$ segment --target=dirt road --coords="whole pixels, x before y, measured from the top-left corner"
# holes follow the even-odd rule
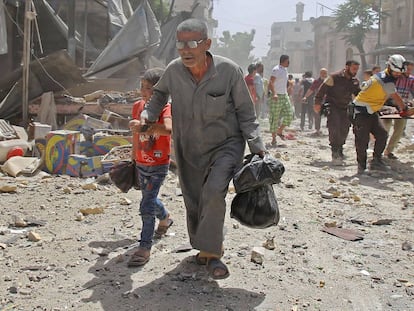
[[[326,128],[322,137],[311,137],[311,131],[295,133],[297,139],[283,142],[269,151],[284,162],[286,170],[281,183],[274,186],[279,202],[281,216],[280,225],[263,230],[245,228],[227,215],[224,259],[232,273],[228,279],[219,281],[209,280],[203,267],[197,266],[194,261],[195,250],[177,252],[178,248],[186,249],[187,238],[183,200],[177,189],[177,177],[171,173],[162,188],[161,195],[175,221],[168,235],[155,243],[149,263],[141,268],[128,268],[126,264],[138,237],[141,225],[138,213],[139,191],[133,190],[126,194],[120,193],[112,184],[62,176],[17,178],[1,177],[0,186],[17,187],[15,192],[1,194],[0,223],[0,310],[98,310],[115,311],[138,310],[272,310],[356,310],[361,311],[414,310],[414,221],[414,189],[413,146],[409,138],[414,134],[413,124],[409,124],[407,135],[396,154],[401,160],[389,162],[393,169],[391,173],[357,176],[352,132],[349,136],[345,151],[348,158],[344,167],[331,167]],[[363,239],[350,242],[320,230],[325,226],[357,230]],[[261,247],[266,240],[274,237],[275,250],[262,249],[264,260],[262,265],[250,262],[253,247]],[[95,208],[96,214],[84,216],[78,212],[86,208]],[[27,222],[27,227],[16,227],[20,219]],[[227,198],[229,207],[234,194],[230,192]],[[265,132],[263,137],[270,143],[269,133]]]

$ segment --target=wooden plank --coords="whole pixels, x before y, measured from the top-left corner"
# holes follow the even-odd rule
[[[57,110],[57,114],[62,115],[76,115],[80,111],[85,114],[90,115],[102,115],[105,109],[118,114],[125,117],[131,117],[133,104],[129,104],[111,103],[103,105],[99,105],[98,103],[88,103],[84,104],[80,103],[69,103],[61,104],[57,103],[56,106]],[[40,102],[36,101],[29,104],[29,113],[32,115],[38,115],[40,108]]]

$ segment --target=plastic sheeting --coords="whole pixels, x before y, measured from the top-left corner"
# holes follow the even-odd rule
[[[0,55],[2,54],[6,54],[8,53],[7,38],[7,32],[5,15],[4,8],[4,4],[3,0],[0,0]]]
[[[108,12],[110,23],[110,28],[111,36],[114,37],[126,24],[129,18],[133,15],[133,11],[131,6],[129,0],[108,0]]]
[[[51,17],[54,23],[52,27],[57,29],[67,40],[68,38],[68,26],[54,10],[50,4],[46,0],[42,0],[41,4],[43,5],[45,9],[43,12]],[[100,51],[95,47],[89,37],[87,36],[85,41],[86,45],[84,47],[91,57],[96,58],[99,54]],[[83,49],[84,39],[82,35],[77,31],[75,33],[75,37],[77,48]]]
[[[161,27],[162,39],[160,45],[157,49],[154,54],[155,57],[167,64],[172,60],[178,57],[178,52],[176,48],[176,29],[179,24],[186,19],[190,18],[192,16],[187,12],[181,12],[177,15],[172,18],[165,24]]]
[[[42,94],[41,99],[40,110],[38,114],[39,123],[48,124],[52,126],[52,130],[56,130],[57,128],[57,119],[56,121],[57,114],[57,110],[54,98],[54,93],[52,92],[46,92]]]
[[[134,13],[123,28],[118,33],[90,67],[85,76],[91,76],[97,73],[129,61],[159,44],[161,35],[160,28],[155,16],[151,8],[146,0],[143,0],[136,9]]]

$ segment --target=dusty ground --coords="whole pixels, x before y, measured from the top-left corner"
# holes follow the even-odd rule
[[[177,248],[187,243],[183,201],[176,190],[176,177],[171,173],[162,189],[162,197],[175,221],[168,234],[154,246],[150,262],[142,268],[127,268],[126,263],[139,233],[141,224],[138,212],[139,192],[135,190],[123,195],[112,184],[99,184],[96,190],[84,190],[81,186],[92,181],[66,177],[1,178],[0,185],[17,186],[17,193],[1,193],[0,224],[0,310],[104,310],[108,311],[145,310],[401,310],[414,310],[414,251],[409,249],[414,243],[414,191],[413,146],[409,139],[414,133],[413,123],[411,124],[398,152],[401,161],[390,162],[394,169],[391,174],[355,177],[356,167],[354,159],[353,138],[351,133],[345,151],[348,156],[345,167],[331,167],[326,133],[320,138],[312,137],[310,131],[297,133],[297,139],[288,141],[269,151],[281,158],[287,169],[281,184],[273,186],[279,200],[281,219],[278,226],[262,230],[254,230],[241,226],[227,215],[226,222],[225,260],[231,272],[229,279],[215,282],[208,279],[205,270],[194,263],[192,257],[197,251],[175,252]],[[334,225],[362,231],[364,239],[356,242],[347,241],[321,231],[324,224]],[[250,261],[251,250],[273,236],[277,248],[265,251],[263,266]],[[33,223],[33,219],[47,221],[39,226],[33,225],[22,229],[13,227],[14,215]],[[80,208],[103,208],[103,214],[89,215],[80,221],[76,221]],[[39,242],[31,242],[23,231],[34,231],[41,237]],[[390,225],[372,225],[373,221],[389,219]],[[269,133],[264,133],[265,141],[270,142]],[[234,194],[229,192],[228,199],[229,206]]]

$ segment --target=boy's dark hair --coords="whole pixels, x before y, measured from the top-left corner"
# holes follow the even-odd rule
[[[372,70],[366,70],[365,69],[364,74],[366,74],[370,76],[372,76],[373,72]]]
[[[288,78],[289,80],[293,79],[293,75],[292,74],[288,74]]]
[[[255,71],[253,70],[256,70],[256,65],[254,64],[250,64],[248,67],[248,73],[251,74]]]
[[[347,60],[345,65],[348,66],[356,65],[360,65],[360,63],[358,61],[354,60]]]
[[[154,68],[153,68],[146,70],[142,78],[142,79],[147,81],[154,85],[157,83],[163,74],[164,73],[164,69],[156,67]]]
[[[304,73],[304,77],[307,78],[311,78],[312,76],[312,72],[310,71],[308,71]]]
[[[288,55],[284,55],[284,54],[280,56],[280,63],[282,63],[290,58],[289,57]]]
[[[381,67],[378,65],[374,65],[371,70],[373,72],[377,70],[381,70]]]

